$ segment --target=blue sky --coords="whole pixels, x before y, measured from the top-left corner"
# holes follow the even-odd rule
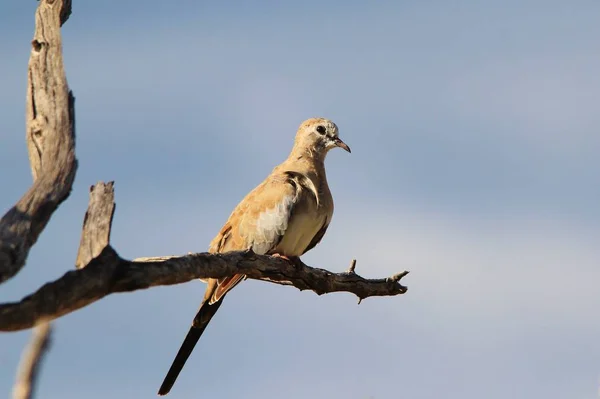
[[[600,293],[596,285],[600,278],[600,133],[600,51],[597,1],[409,2],[214,2],[111,1],[74,3],[73,15],[63,29],[67,77],[76,97],[78,173],[71,197],[56,213],[31,253],[25,270],[0,288],[0,301],[15,301],[73,267],[90,185],[99,180],[115,180],[117,205],[111,243],[127,258],[204,251],[238,201],[288,155],[297,126],[307,117],[324,116],[334,120],[353,153],[332,152],[327,159],[328,177],[336,203],[335,217],[323,242],[303,258],[307,263],[341,272],[357,257],[357,271],[367,277],[383,277],[408,268],[407,296],[367,299],[359,306],[350,294],[317,295],[250,280],[235,289],[211,324],[169,396],[175,398],[440,398],[597,399],[600,385]],[[55,322],[55,339],[40,378],[40,398],[146,398],[154,395],[181,342],[203,294],[203,283],[193,283],[113,296]],[[0,4],[0,186],[0,212],[7,210],[29,186],[31,179],[24,140],[24,110],[27,63],[36,1]],[[8,393],[28,332],[0,335],[0,391]]]

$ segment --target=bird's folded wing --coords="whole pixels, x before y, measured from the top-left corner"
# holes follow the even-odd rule
[[[276,248],[286,231],[292,214],[302,192],[302,187],[291,175],[276,173],[270,176],[246,196],[234,210],[221,230],[211,243],[209,253],[219,253],[237,250],[246,250],[251,249],[258,254],[267,254]],[[217,301],[228,291],[243,279],[243,274],[220,279],[210,303]]]
[[[313,248],[321,241],[325,234],[329,225],[329,219],[326,219],[322,227],[321,228],[313,238],[306,249],[305,249],[303,253],[307,252]]]

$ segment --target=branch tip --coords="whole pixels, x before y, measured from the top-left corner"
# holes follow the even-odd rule
[[[398,282],[404,277],[409,274],[409,271],[404,271],[400,273],[398,273],[390,277],[389,280],[394,282]]]
[[[355,274],[356,262],[357,262],[356,259],[353,259],[349,268],[346,273],[351,274]]]

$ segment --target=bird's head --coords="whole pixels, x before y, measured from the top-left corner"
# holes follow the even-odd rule
[[[324,157],[328,151],[336,147],[340,147],[350,153],[351,151],[348,145],[343,142],[338,136],[338,128],[336,124],[329,120],[324,118],[312,118],[303,122],[300,126],[297,132],[295,142],[295,148],[306,150],[311,153],[316,153]]]

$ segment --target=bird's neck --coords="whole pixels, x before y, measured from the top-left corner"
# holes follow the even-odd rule
[[[295,145],[287,159],[288,162],[292,162],[307,163],[324,166],[324,162],[328,151],[327,151],[322,148],[316,148],[312,146],[300,145]]]
[[[311,179],[311,180],[319,185],[326,184],[326,176],[324,163],[326,155],[326,151],[317,151],[311,148],[294,148],[284,163],[286,169],[300,173]]]

